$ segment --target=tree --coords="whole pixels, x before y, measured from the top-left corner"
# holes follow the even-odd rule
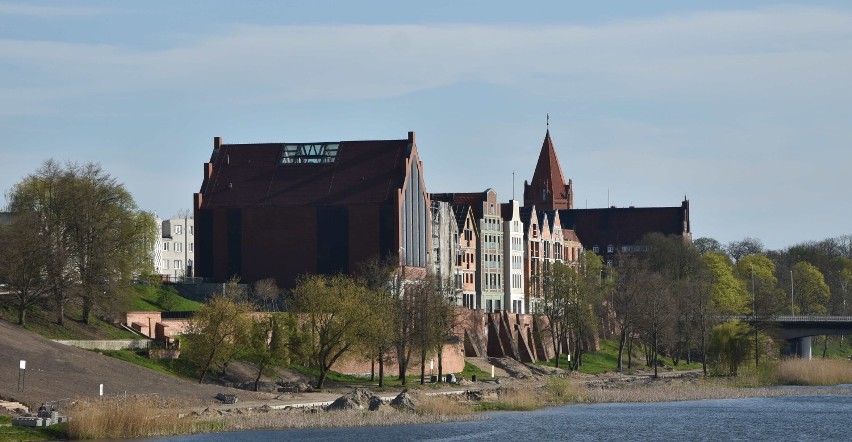
[[[733,260],[737,261],[744,256],[763,253],[764,249],[763,243],[760,239],[749,237],[747,237],[740,241],[734,241],[727,244],[725,248],[728,253]]]
[[[704,237],[693,240],[693,244],[696,248],[701,254],[705,254],[710,252],[719,253],[724,253],[724,249],[720,242],[712,238]]]
[[[57,322],[63,325],[64,307],[68,298],[67,289],[73,286],[82,300],[82,320],[87,323],[94,308],[106,308],[123,292],[127,290],[133,277],[144,272],[151,267],[150,253],[156,232],[153,216],[138,210],[131,196],[116,179],[105,173],[99,164],[90,163],[83,165],[68,163],[64,167],[51,160],[44,163],[41,168],[14,187],[10,195],[10,209],[18,215],[32,214],[35,223],[32,227],[40,232],[39,241],[46,243],[47,263],[45,274],[50,284],[57,312]]]
[[[104,172],[100,165],[89,163],[82,166],[70,166],[75,178],[71,190],[76,200],[76,209],[70,215],[70,229],[72,262],[77,273],[79,290],[83,307],[82,316],[85,323],[89,323],[91,311],[112,299],[122,290],[128,288],[134,275],[142,272],[141,264],[150,262],[151,235],[155,228],[153,218],[143,212],[139,212],[131,195],[117,180]]]
[[[396,324],[399,305],[398,298],[393,295],[394,287],[394,261],[390,258],[381,259],[373,258],[360,264],[357,270],[357,276],[360,283],[368,289],[369,320],[370,326],[366,331],[364,342],[365,353],[369,354],[371,359],[371,382],[375,373],[375,362],[379,364],[379,386],[384,387],[384,371],[387,360],[396,340]]]
[[[65,306],[69,298],[67,290],[75,280],[71,261],[69,225],[70,213],[75,209],[75,203],[71,189],[74,178],[73,174],[53,160],[47,160],[38,170],[15,185],[8,196],[10,210],[21,218],[32,214],[33,229],[39,232],[39,241],[47,247],[45,275],[55,310],[57,324],[64,325]]]
[[[49,255],[46,250],[48,244],[40,239],[40,232],[33,228],[34,215],[28,214],[16,218],[7,226],[0,226],[0,282],[5,283],[18,311],[18,324],[24,326],[28,308],[41,302],[49,292],[50,286],[46,276],[47,259]]]
[[[712,299],[715,310],[722,314],[741,314],[750,310],[749,305],[750,296],[742,280],[736,278],[733,272],[733,267],[727,257],[723,255],[711,252],[704,255],[705,260],[713,276],[713,292]]]
[[[715,367],[718,372],[723,370],[728,374],[733,375],[737,374],[739,365],[747,358],[750,351],[749,329],[747,325],[739,321],[729,321],[714,327],[709,351],[716,361]]]
[[[251,305],[237,297],[234,289],[226,289],[220,294],[215,294],[203,305],[196,312],[190,321],[185,338],[187,342],[187,358],[200,367],[199,384],[203,381],[212,365],[226,365],[236,352],[238,348],[246,342],[246,334],[251,328],[249,321],[248,314],[251,310]],[[232,280],[227,284],[233,286],[237,284],[237,280]]]
[[[661,275],[657,273],[649,273],[646,277],[644,288],[640,293],[640,300],[639,304],[641,315],[638,324],[640,330],[644,332],[648,350],[646,354],[649,364],[653,365],[655,378],[658,377],[658,364],[659,344],[667,330],[674,312],[672,297],[672,293],[669,286]]]
[[[285,365],[289,354],[289,337],[296,328],[296,320],[291,316],[284,313],[270,313],[264,317],[256,318],[251,321],[251,329],[248,336],[245,354],[245,359],[255,365],[258,371],[255,381],[255,391],[258,391],[259,382],[262,375],[268,372],[269,368]]]
[[[784,312],[785,300],[784,292],[778,286],[775,264],[765,254],[754,254],[740,258],[735,267],[735,275],[744,282],[750,295],[753,306],[749,310],[754,316],[771,316]]]
[[[640,294],[644,288],[647,272],[641,260],[636,256],[628,254],[621,254],[618,259],[618,269],[616,283],[613,295],[613,308],[616,315],[616,319],[621,331],[619,342],[619,346],[617,366],[617,371],[623,371],[623,357],[626,349],[632,341],[630,340],[640,316],[639,309]],[[631,353],[628,349],[628,368],[632,367]]]
[[[793,266],[794,292],[794,302],[798,308],[798,312],[805,315],[826,314],[826,303],[829,298],[829,288],[825,281],[823,276],[819,269],[807,262],[799,262]]]
[[[547,321],[552,344],[555,352],[556,367],[559,367],[563,344],[567,343],[569,328],[568,324],[569,312],[569,306],[572,296],[571,292],[575,284],[577,277],[576,271],[567,265],[559,263],[555,263],[545,268],[539,279],[540,283],[541,296],[540,311]]]
[[[277,310],[278,300],[281,295],[281,290],[277,285],[274,278],[267,278],[255,282],[252,292],[256,302],[260,308],[266,311],[272,311]]]
[[[368,303],[367,289],[348,276],[338,275],[329,277],[318,275],[302,277],[293,291],[293,311],[301,314],[310,335],[308,344],[309,358],[320,373],[317,383],[317,388],[322,389],[329,372],[336,361],[359,343],[365,334],[364,328],[369,326],[364,319],[364,310]]]
[[[378,362],[379,370],[379,387],[384,387],[385,365],[395,342],[395,323],[397,316],[397,302],[384,290],[368,290],[368,303],[369,327],[365,330],[364,343],[367,348],[367,353]]]

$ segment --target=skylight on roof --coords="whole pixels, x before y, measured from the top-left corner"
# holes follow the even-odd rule
[[[305,143],[303,144],[284,144],[282,151],[280,164],[328,164],[335,161],[339,148],[339,143]]]

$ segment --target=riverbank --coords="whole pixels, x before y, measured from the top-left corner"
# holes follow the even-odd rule
[[[554,405],[578,404],[667,402],[707,399],[726,399],[826,394],[852,395],[852,387],[827,389],[819,387],[741,387],[736,378],[705,378],[698,373],[671,374],[657,379],[643,374],[628,376],[543,376],[525,379],[510,379],[466,385],[464,389],[425,389],[413,392],[414,406],[400,410],[385,405],[377,411],[369,411],[365,408],[334,411],[326,410],[326,401],[312,401],[310,395],[305,395],[302,402],[270,400],[228,405],[223,404],[202,408],[151,398],[141,398],[139,403],[129,403],[127,399],[81,402],[71,409],[72,423],[67,429],[71,438],[114,438],[149,437],[212,432],[379,426],[469,421],[483,418],[477,411],[500,410],[531,410]],[[392,395],[386,395],[381,398],[387,403]],[[320,399],[328,399],[327,393]]]

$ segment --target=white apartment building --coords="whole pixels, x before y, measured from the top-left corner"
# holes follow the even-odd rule
[[[190,217],[174,218],[164,220],[157,218],[157,223],[161,228],[160,234],[157,239],[153,256],[155,272],[170,280],[193,276],[194,248],[194,220]]]

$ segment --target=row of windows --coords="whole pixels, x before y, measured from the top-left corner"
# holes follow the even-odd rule
[[[514,274],[510,276],[512,276],[512,288],[517,289],[522,289],[523,287],[523,282],[522,275]]]
[[[182,235],[183,233],[183,225],[175,225],[173,229],[174,230],[174,234],[178,235]],[[194,234],[194,226],[189,226],[189,234],[192,235]]]
[[[169,269],[171,264],[173,269],[182,269],[183,265],[183,261],[179,260],[170,261],[165,259],[160,259],[160,267],[163,269]],[[186,265],[191,266],[192,264],[192,260],[188,260]]]
[[[502,289],[501,279],[501,275],[493,273],[485,273],[485,289]]]
[[[183,252],[183,243],[177,242],[163,242],[163,251],[169,251],[171,247],[173,252]],[[193,253],[194,249],[194,243],[188,243],[188,251]],[[169,244],[173,244],[172,246]]]
[[[650,247],[646,245],[626,245],[621,247],[621,252],[646,252],[650,250]],[[614,253],[615,249],[615,245],[608,245],[606,248],[608,254]],[[591,248],[594,253],[599,253],[600,249],[597,245],[596,245]]]

